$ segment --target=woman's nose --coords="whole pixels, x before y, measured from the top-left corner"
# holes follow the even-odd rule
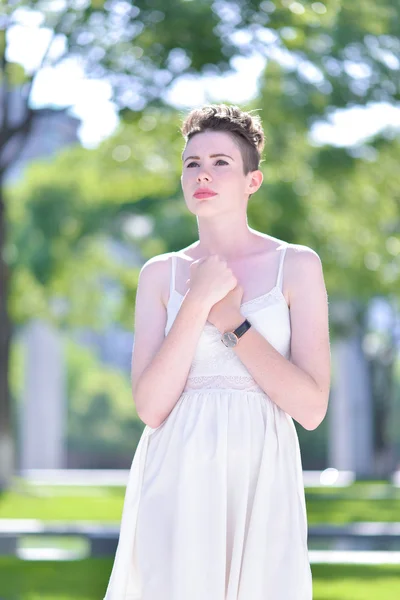
[[[211,178],[208,172],[204,170],[203,170],[199,172],[197,176],[197,180],[198,182],[204,180],[205,180],[209,181]]]

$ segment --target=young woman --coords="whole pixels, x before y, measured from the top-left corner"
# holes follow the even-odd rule
[[[259,165],[264,138],[260,120],[235,106],[211,105],[191,111],[181,127],[186,141],[182,157],[182,188],[187,208],[197,219],[199,240],[180,251],[154,257],[141,268],[136,300],[135,337],[132,360],[132,389],[138,414],[146,425],[133,460],[123,510],[119,542],[105,600],[312,600],[312,583],[307,544],[307,521],[300,450],[293,419],[308,430],[316,429],[326,414],[330,384],[330,358],[327,295],[319,255],[306,246],[285,242],[248,227],[246,211],[249,197],[260,188],[263,178]]]

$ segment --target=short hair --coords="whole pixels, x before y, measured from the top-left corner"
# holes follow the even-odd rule
[[[251,111],[245,112],[235,105],[217,104],[209,104],[192,110],[186,117],[183,122],[181,128],[181,132],[187,143],[195,134],[207,131],[221,131],[229,133],[240,149],[243,161],[244,174],[246,175],[251,171],[257,170],[261,161],[261,153],[264,147],[265,137],[260,117],[257,115],[250,115]]]

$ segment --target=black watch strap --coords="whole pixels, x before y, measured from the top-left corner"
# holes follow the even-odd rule
[[[247,320],[249,319],[245,319],[243,323],[236,328],[233,332],[239,339],[251,326],[251,323]]]

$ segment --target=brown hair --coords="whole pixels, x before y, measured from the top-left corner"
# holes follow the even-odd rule
[[[251,171],[257,170],[261,161],[261,153],[264,147],[264,133],[260,117],[257,115],[253,116],[248,112],[242,111],[238,106],[234,105],[219,104],[219,105],[210,104],[202,107],[194,109],[187,115],[182,124],[181,128],[181,132],[185,139],[186,143],[197,133],[200,133],[208,130],[229,132],[239,147],[243,161],[244,174],[246,175]]]

